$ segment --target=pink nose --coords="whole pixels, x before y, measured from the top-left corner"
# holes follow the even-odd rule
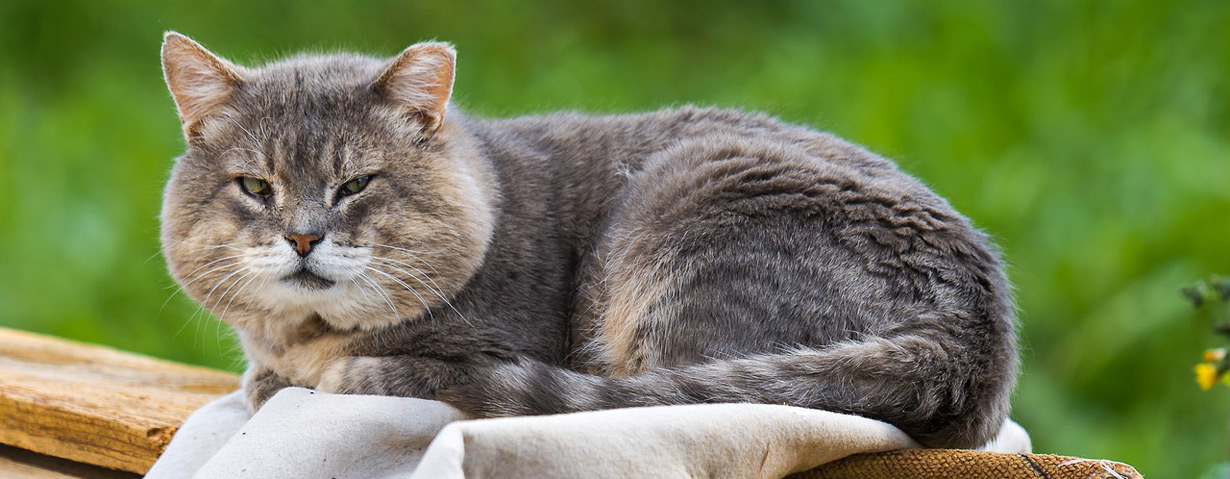
[[[286,239],[293,243],[299,256],[301,257],[305,257],[310,253],[313,246],[320,241],[320,236],[313,234],[287,234]]]

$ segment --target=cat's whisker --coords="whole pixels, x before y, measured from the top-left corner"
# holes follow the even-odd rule
[[[447,250],[455,241],[450,244],[432,251],[426,251],[412,250],[408,249],[385,244],[374,243],[370,246],[382,247],[411,254],[438,254]]]
[[[186,290],[187,287],[196,282],[216,272],[242,264],[242,261],[233,261],[227,263],[221,264],[214,267],[207,271],[201,273],[184,283],[181,288]]]
[[[195,314],[190,315],[188,319],[184,321],[180,328],[173,334],[172,339],[174,339],[186,329],[187,325],[191,323],[192,318]],[[168,301],[175,296],[173,295],[178,293],[178,290],[169,297],[167,301]],[[164,307],[168,303],[164,303]],[[199,310],[199,304],[198,307]]]
[[[429,274],[409,263],[389,258],[381,257],[373,255],[371,259],[384,262],[387,264],[393,264],[407,267],[412,269],[425,278],[439,291],[443,291]],[[426,266],[430,268],[430,264]]]
[[[342,144],[340,157],[341,159],[340,165],[341,170],[335,172],[341,177],[352,177],[357,175],[360,170],[354,163],[353,158],[355,154],[352,145]]]
[[[369,285],[375,293],[376,298],[388,306],[396,318],[400,319],[401,317],[400,313],[393,304],[390,297],[386,293],[371,276],[366,273],[362,273],[359,278],[364,280],[365,284]]]
[[[181,293],[184,291],[183,287],[176,287],[177,285],[173,284],[167,288],[177,288],[169,294],[166,300],[165,299],[156,315],[156,320],[161,318],[161,315],[165,310],[169,303],[176,295]],[[187,325],[191,323],[192,316],[190,316],[173,335],[172,339],[176,338],[185,329]],[[197,305],[198,310],[201,308]]]
[[[363,266],[368,269],[377,272],[395,282],[399,284],[414,296],[418,298],[418,302],[423,304],[423,309],[426,309],[428,316],[435,319],[435,315],[432,312],[432,307],[428,304],[426,299],[423,299],[422,294],[418,294],[418,292],[408,284],[400,280],[395,276],[390,275],[390,273],[385,272],[373,267],[367,266]]]
[[[143,266],[156,257],[161,255],[163,256],[167,256],[167,245],[162,245],[157,252],[154,253],[142,262],[140,266]],[[229,244],[207,245],[198,245],[194,243],[188,243],[189,244],[205,248],[229,248],[238,251],[243,251],[242,249]],[[183,240],[173,243],[175,245],[187,243],[188,240]]]
[[[230,121],[237,127],[246,133],[251,140],[252,140],[254,144],[259,145],[262,143],[253,133],[237,121],[233,116],[229,115],[223,115],[222,117]]]
[[[197,247],[213,249],[220,248],[226,248],[243,251],[243,249],[233,244],[204,244],[192,242],[188,239],[185,239],[162,245],[161,249],[164,254],[169,246],[186,244],[192,246],[197,246]]]
[[[223,322],[220,316],[215,318],[215,345],[219,355],[221,355],[221,326]]]
[[[448,303],[447,298],[442,295],[438,290],[433,288],[418,278],[415,274],[400,268],[395,264],[387,262],[378,262],[382,266],[388,267],[400,272],[413,279],[430,292],[435,294],[441,298],[444,302]],[[419,274],[427,275],[419,270]],[[428,280],[432,279],[428,276],[427,276]]]
[[[214,260],[203,264],[192,271],[182,276],[189,277],[206,267],[213,265],[222,261],[240,258],[244,255],[241,254],[237,255],[228,256],[220,258]],[[185,287],[191,284],[191,280],[183,285]],[[201,274],[203,275],[207,274],[212,271],[216,270],[216,269],[205,272]],[[221,267],[225,267],[225,265]]]
[[[370,266],[364,266],[365,268],[381,274],[391,279],[416,297],[420,302],[430,317],[434,318],[434,316],[429,305],[421,295],[411,287],[396,277],[377,268],[374,268]]]
[[[219,319],[224,319],[232,303],[241,293],[245,288],[261,276],[252,273],[247,281],[232,295],[230,300],[228,301],[221,314],[218,315]]]
[[[159,255],[164,255],[164,253],[161,248],[160,249],[148,257],[143,261],[140,264],[141,267],[143,267],[152,260],[156,257],[161,256]]]
[[[219,354],[222,355],[221,347],[222,343],[221,336],[221,324],[224,320],[232,302],[241,294],[243,290],[259,277],[260,275],[253,274],[249,280],[245,283],[234,293],[221,314],[218,317],[218,321],[215,326],[216,343],[219,349]],[[270,276],[265,276],[257,288],[259,290],[268,280]],[[235,346],[232,345],[227,353],[235,353]]]
[[[465,322],[472,327],[475,327],[464,314],[459,311],[443,293],[437,284],[434,288],[421,280],[414,274],[397,267],[397,266],[383,262],[383,265],[401,272],[417,282],[429,291],[438,297],[455,313]],[[435,285],[435,282],[425,273],[412,266],[407,264],[406,266],[413,268]],[[373,257],[374,259],[381,260],[381,258]]]
[[[238,274],[246,272],[247,268],[246,266],[242,266],[239,268],[232,272],[217,282],[214,286],[200,302],[203,305],[208,305],[210,299],[215,291],[222,285],[228,282],[228,280]],[[212,311],[212,307],[208,308]]]
[[[350,279],[355,286],[355,288],[364,296],[364,310],[373,305],[378,305],[382,298],[377,291],[374,299],[368,292],[368,288],[365,286],[370,286],[370,284],[366,282],[360,282],[358,281],[367,277],[366,273],[361,273],[358,277]]]
[[[384,300],[390,308],[396,318],[400,319],[401,315],[400,314],[391,300],[391,298],[388,294],[371,276],[364,272],[359,277],[371,284],[375,290]]]
[[[204,307],[198,303],[197,309],[189,318],[189,322],[195,322],[193,343],[194,347],[199,347],[197,342],[201,341],[201,329],[204,322],[206,313]]]
[[[251,148],[239,147],[232,147],[222,152],[219,156],[222,156],[235,151],[241,151],[254,153],[264,158],[264,154],[257,150]]]
[[[216,311],[216,308],[234,287],[247,278],[256,276],[256,271],[247,271],[232,282],[228,287],[219,297],[210,308],[211,312]],[[223,315],[215,313],[215,341],[219,354],[221,354],[221,325],[223,321]],[[239,271],[247,270],[245,267]],[[231,297],[233,302],[234,296]],[[230,303],[228,302],[228,309]]]
[[[361,288],[357,278],[350,278],[350,282],[353,287],[361,294],[366,301],[370,301],[370,297],[365,290]]]
[[[238,276],[218,297],[210,308],[211,312],[216,311],[218,306],[227,296],[234,287],[249,277],[254,275],[255,271],[245,271],[242,275]],[[216,317],[221,318],[221,315],[216,315]]]
[[[411,259],[412,259],[421,263],[429,269],[431,269],[434,274],[441,274],[431,264],[422,258],[412,253],[406,252],[402,252]],[[388,260],[392,260],[392,258],[385,257],[384,259]],[[410,264],[398,261],[402,264],[408,265]],[[373,257],[377,257],[374,254]]]
[[[351,278],[350,281],[351,285],[362,295],[364,300],[362,304],[365,308],[371,304],[372,299],[367,292],[357,280],[356,278]]]
[[[360,280],[364,279],[365,274],[361,274],[351,279],[357,289],[364,297],[363,310],[366,311],[366,308],[372,305],[372,298],[368,294],[365,286],[369,286],[367,282],[365,281],[361,283]]]

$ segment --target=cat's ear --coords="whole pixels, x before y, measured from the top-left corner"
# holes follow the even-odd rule
[[[422,123],[425,132],[430,133],[439,129],[443,124],[446,109],[453,87],[456,53],[451,45],[438,42],[425,42],[410,46],[397,56],[373,83],[373,88],[404,112]]]
[[[243,80],[236,66],[213,54],[191,39],[175,32],[166,32],[161,52],[164,77],[178,109],[185,136],[190,139],[196,136],[200,122],[214,113],[224,104],[234,90]]]

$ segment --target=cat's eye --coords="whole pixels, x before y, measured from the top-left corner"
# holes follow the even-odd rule
[[[359,177],[344,184],[339,191],[339,195],[343,196],[347,196],[359,193],[367,186],[371,179],[370,175],[367,176]]]
[[[239,180],[241,186],[246,193],[257,196],[266,196],[272,193],[269,182],[257,178],[249,177],[241,177]]]

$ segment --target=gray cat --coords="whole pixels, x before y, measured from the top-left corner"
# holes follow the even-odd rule
[[[167,33],[161,54],[189,147],[173,168],[162,213],[162,240],[171,273],[191,297],[235,328],[250,363],[244,382],[252,409],[289,384],[339,392],[439,398],[476,417],[557,413],[633,406],[733,402],[785,404],[856,414],[891,422],[928,447],[977,447],[996,433],[1006,415],[1017,366],[1013,306],[1001,263],[986,238],[942,199],[888,161],[844,140],[757,114],[688,107],[633,115],[595,116],[568,113],[500,120],[472,119],[450,105],[456,52],[446,43],[416,43],[391,61],[354,55],[299,56],[252,69],[228,63],[181,34]]]

